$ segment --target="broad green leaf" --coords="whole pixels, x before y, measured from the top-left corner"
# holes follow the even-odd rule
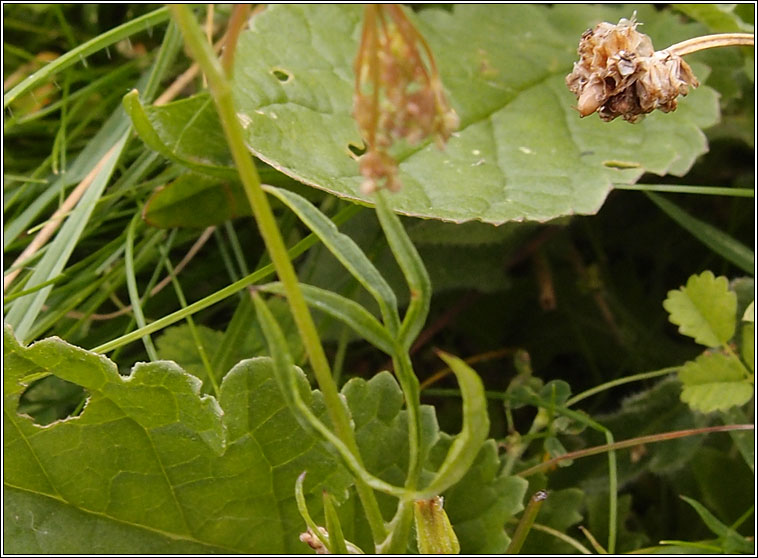
[[[752,301],[748,306],[745,311],[743,315],[742,320],[747,322],[754,323],[754,301]]]
[[[671,218],[714,252],[720,256],[736,265],[749,274],[754,272],[754,252],[736,239],[706,222],[691,216],[669,200],[657,194],[650,192],[644,192],[648,197]]]
[[[220,224],[234,218],[251,214],[250,205],[240,185],[236,182],[225,182],[204,175],[189,173],[181,176],[176,180],[157,189],[148,200],[143,210],[143,217],[150,225],[163,228],[186,227],[206,227]]]
[[[526,220],[546,221],[561,216],[597,212],[614,182],[633,183],[645,172],[684,174],[707,145],[701,129],[718,121],[718,102],[714,91],[705,86],[692,91],[673,114],[650,114],[642,124],[631,126],[624,122],[603,123],[596,118],[580,119],[573,107],[575,101],[563,82],[577,57],[576,50],[582,32],[602,19],[614,21],[631,16],[632,8],[468,4],[455,6],[451,12],[426,8],[413,17],[434,53],[449,100],[461,119],[461,127],[442,152],[429,142],[416,147],[398,146],[395,151],[404,188],[391,198],[392,209],[405,214],[459,222],[477,219],[492,223]],[[250,30],[240,36],[234,74],[234,96],[250,149],[260,158],[295,179],[352,200],[370,203],[371,199],[360,192],[361,179],[351,147],[363,145],[352,117],[353,63],[360,34],[362,7],[343,5],[273,5],[252,21]],[[683,28],[669,13],[644,10],[645,24],[658,30],[657,40],[667,45]]]
[[[219,401],[199,394],[200,381],[169,361],[137,365],[128,377],[120,377],[113,362],[52,337],[26,348],[19,345],[7,327],[4,338],[4,454],[6,501],[16,510],[4,542],[25,553],[47,548],[85,554],[99,548],[121,549],[126,553],[186,552],[295,553],[304,550],[297,537],[303,526],[294,501],[294,481],[303,470],[309,470],[305,493],[315,499],[324,488],[340,498],[351,483],[349,475],[319,441],[300,428],[280,395],[268,359],[242,361],[224,378]],[[15,412],[23,386],[20,379],[41,371],[53,372],[58,377],[82,386],[91,394],[82,415],[42,427]],[[36,512],[51,529],[43,533],[32,519]],[[18,537],[9,542],[9,530]],[[314,405],[323,407],[315,396]]]
[[[753,26],[743,21],[735,12],[735,4],[672,4],[673,8],[686,14],[692,18],[705,24],[714,33],[724,33],[738,31],[749,32],[753,32]]]
[[[733,291],[729,291],[728,280],[724,277],[715,278],[712,272],[706,271],[698,275],[693,275],[688,280],[686,286],[670,291],[663,305],[669,315],[669,320],[679,326],[679,332],[695,339],[697,343],[710,347],[718,347],[730,340],[734,334],[735,329],[737,298]]]
[[[743,324],[742,329],[741,355],[744,362],[751,372],[754,372],[755,342],[755,330],[753,322],[747,322]]]
[[[403,409],[403,394],[395,378],[389,372],[383,371],[368,380],[352,377],[343,387],[342,392],[349,408],[356,432],[356,440],[363,460],[368,471],[390,483],[400,485],[404,484],[407,473],[409,456],[407,411]],[[433,407],[422,404],[420,413],[421,419],[421,445],[418,458],[424,463],[431,447],[439,440],[440,433]],[[394,510],[395,501],[382,496],[377,495],[385,513],[390,517]]]
[[[706,413],[741,405],[749,401],[753,394],[754,390],[752,382],[747,378],[747,371],[738,358],[731,354],[726,354],[722,352],[705,352],[696,359],[685,364],[680,370],[678,374],[680,381],[684,384],[681,399],[685,402],[694,410]]]
[[[57,499],[26,490],[15,489],[5,484],[3,498],[3,551],[9,554],[42,554],[57,555],[118,554],[129,555],[152,554],[228,554],[229,550],[223,547],[203,544],[195,541],[172,538],[161,532],[154,532],[138,525],[129,524],[83,510]]]
[[[503,529],[505,522],[521,510],[523,497],[528,484],[524,479],[500,475],[500,463],[494,441],[488,440],[475,451],[476,459],[461,480],[444,492],[445,507],[461,546],[461,553],[502,553],[507,547],[509,540]],[[381,372],[369,380],[354,378],[347,382],[342,391],[349,406],[356,430],[356,435],[362,458],[368,470],[386,481],[397,484],[403,482],[408,464],[407,412],[402,409],[403,401],[402,391],[390,373]],[[452,436],[439,432],[434,409],[426,405],[421,406],[422,441],[420,457],[425,464],[425,476],[430,479],[440,467],[451,446]],[[394,512],[396,501],[378,493],[379,502],[387,520]],[[360,537],[346,533],[346,537],[368,549],[368,539],[354,540]]]

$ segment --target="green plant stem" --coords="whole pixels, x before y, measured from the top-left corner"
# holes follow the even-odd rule
[[[754,198],[755,194],[754,189],[746,188],[719,187],[707,186],[680,185],[664,184],[614,184],[613,189],[620,190],[645,191],[675,193],[691,194],[710,195],[716,195],[736,197],[745,197]]]
[[[654,371],[641,373],[607,382],[594,387],[576,395],[566,401],[565,406],[569,407],[591,396],[611,388],[628,383],[653,378],[670,374],[675,372],[681,368],[680,365],[675,367],[669,367]]]
[[[544,532],[574,547],[582,554],[592,554],[592,552],[575,539],[558,530],[552,528],[535,522],[532,526],[532,529]]]
[[[140,296],[137,288],[135,272],[133,252],[134,244],[134,233],[136,225],[140,218],[138,213],[131,221],[127,231],[125,258],[125,271],[127,287],[134,317],[138,326],[143,327],[145,324],[145,320],[142,310]],[[148,333],[142,337],[145,348],[150,359],[154,361],[158,360],[157,353],[150,337]]]
[[[212,367],[211,363],[192,317],[188,316],[186,320],[194,343],[213,389],[213,394],[220,400],[220,388],[216,376],[216,370]],[[182,307],[186,307],[187,303],[180,283],[176,275],[173,265],[172,265],[165,244],[159,247],[164,264],[175,290],[178,299]]]
[[[514,533],[510,543],[505,554],[518,554],[526,539],[531,528],[544,501],[548,496],[547,491],[539,490],[531,497]]]
[[[343,406],[315,326],[299,286],[298,279],[288,255],[286,247],[277,226],[273,213],[262,189],[256,168],[246,147],[243,132],[234,107],[231,86],[210,46],[205,40],[189,8],[182,5],[172,5],[171,9],[175,19],[183,33],[186,45],[206,76],[214,98],[222,125],[246,194],[270,257],[284,288],[291,310],[318,384],[323,394],[330,418],[338,436],[359,460],[359,453],[348,415]],[[375,540],[382,540],[387,533],[373,491],[359,478],[355,478],[356,488],[359,494]]]

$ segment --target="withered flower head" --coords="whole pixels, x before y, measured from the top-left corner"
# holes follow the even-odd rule
[[[667,113],[677,108],[677,97],[689,93],[689,87],[697,87],[699,83],[688,65],[681,57],[666,50],[655,51],[649,36],[636,31],[637,23],[633,16],[631,20],[622,18],[617,25],[602,22],[582,35],[577,52],[581,59],[574,63],[573,71],[566,78],[567,87],[577,96],[577,109],[582,117],[597,112],[602,120],[610,121],[619,116],[632,123],[656,109]]]
[[[387,153],[390,146],[400,138],[415,145],[431,135],[435,136],[438,146],[442,147],[458,125],[457,115],[447,104],[431,51],[425,41],[398,5],[367,5],[366,9],[361,44],[355,64],[356,80],[354,98],[354,115],[367,148],[366,152],[359,160],[359,169],[365,180],[361,189],[368,194],[382,185],[393,191],[400,189],[397,162]]]

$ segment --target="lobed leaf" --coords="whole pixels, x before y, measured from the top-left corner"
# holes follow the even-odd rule
[[[734,334],[735,328],[737,299],[735,293],[729,290],[727,278],[723,277],[716,278],[709,270],[697,275],[693,275],[688,280],[686,286],[670,291],[663,305],[669,314],[669,320],[679,326],[680,333],[694,338],[696,342],[709,347],[718,347],[730,340]]]
[[[748,378],[747,371],[736,356],[720,352],[705,352],[696,359],[685,364],[678,373],[680,379],[684,385],[681,398],[685,402],[694,410],[707,413],[719,410],[724,410],[746,403],[753,395],[753,384]]]
[[[20,346],[6,326],[4,337],[4,457],[6,490],[12,490],[10,503],[20,512],[6,518],[6,541],[22,552],[55,548],[87,553],[94,548],[120,548],[131,554],[139,549],[152,553],[205,552],[277,553],[302,551],[297,536],[302,527],[292,491],[297,477],[304,469],[309,471],[307,492],[312,498],[325,488],[338,497],[352,483],[348,474],[318,440],[300,428],[279,393],[268,358],[242,361],[224,378],[219,401],[199,394],[200,381],[169,361],[136,365],[129,377],[121,377],[111,361],[54,338],[43,340],[28,348]],[[44,371],[85,387],[91,396],[81,415],[42,428],[15,411],[26,377]],[[30,515],[38,509],[51,529],[29,537]],[[8,541],[8,532],[16,533],[18,538]],[[75,527],[71,533],[63,525]]]

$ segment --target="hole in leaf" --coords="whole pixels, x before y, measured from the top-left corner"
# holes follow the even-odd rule
[[[354,158],[358,158],[366,152],[366,148],[365,144],[360,146],[357,146],[351,143],[352,144],[348,144],[348,150],[353,154]]]
[[[291,78],[291,74],[284,70],[275,68],[270,71],[279,81],[284,83],[288,82]]]
[[[78,385],[53,376],[48,376],[30,384],[21,395],[17,413],[31,416],[35,424],[45,426],[59,420],[78,416],[82,411],[88,398],[89,394],[85,389]]]

